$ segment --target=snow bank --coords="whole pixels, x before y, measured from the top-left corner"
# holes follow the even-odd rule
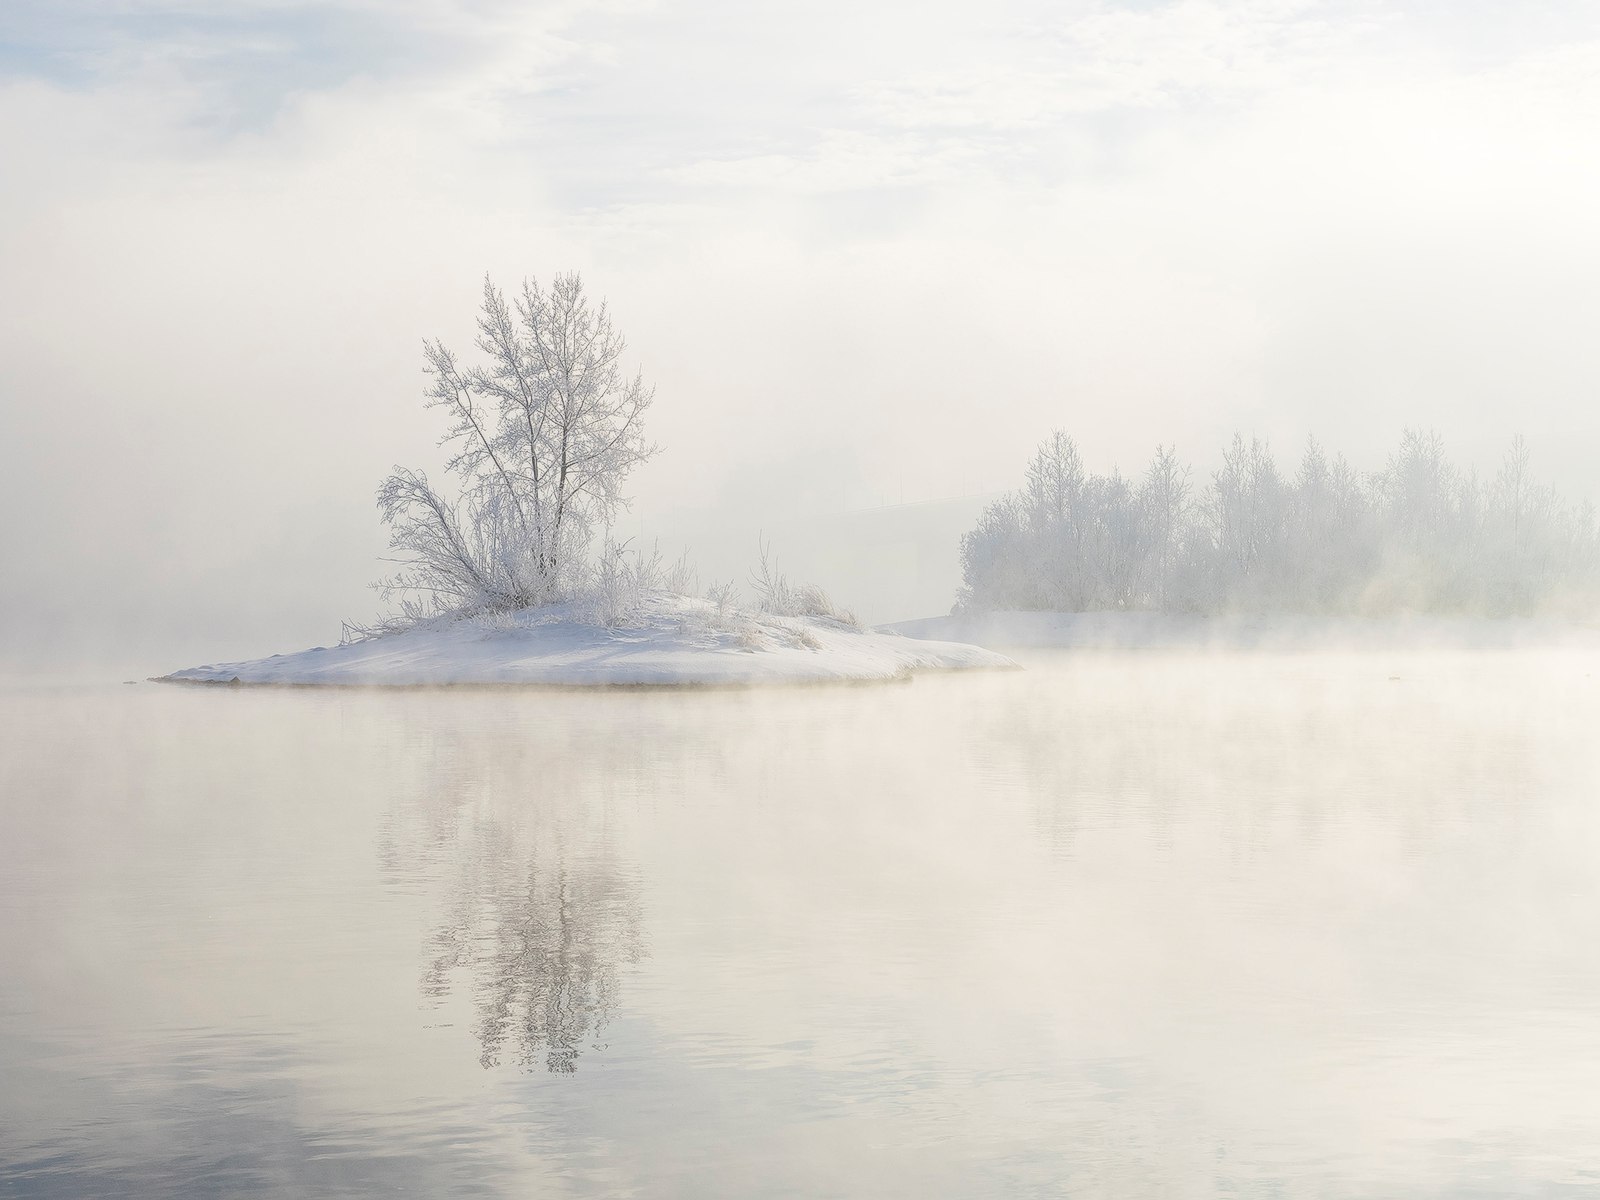
[[[645,602],[627,628],[602,628],[586,622],[569,606],[555,606],[493,617],[437,621],[406,631],[264,659],[193,667],[161,678],[175,682],[302,685],[411,686],[468,684],[595,685],[739,685],[897,679],[917,671],[1016,667],[1009,658],[981,648],[865,631],[827,619],[723,613],[708,601],[661,594]]]
[[[881,627],[907,637],[949,640],[1000,649],[1055,648],[1082,649],[1323,649],[1427,646],[1473,648],[1567,647],[1600,650],[1600,628],[1547,619],[1422,616],[1367,619],[1301,616],[1219,617],[1141,612],[1093,612],[1079,613],[1002,611],[905,621]]]

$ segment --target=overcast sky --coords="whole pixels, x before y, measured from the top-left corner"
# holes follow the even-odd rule
[[[610,305],[657,397],[649,429],[667,450],[635,478],[635,518],[668,533],[728,515],[772,521],[1013,487],[1033,446],[1054,426],[1076,434],[1090,467],[1136,470],[1159,440],[1206,469],[1231,430],[1264,435],[1287,457],[1311,434],[1373,468],[1407,424],[1438,428],[1457,457],[1491,469],[1511,433],[1525,433],[1545,474],[1570,494],[1591,495],[1600,427],[1600,7],[1588,2],[1240,3],[592,3],[5,0],[0,22],[0,653],[16,659],[64,641],[263,653],[336,637],[341,616],[369,616],[381,537],[372,492],[393,462],[432,462],[435,424],[421,408],[421,338],[467,345],[481,280],[578,269]]]

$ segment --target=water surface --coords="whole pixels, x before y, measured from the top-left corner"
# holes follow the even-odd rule
[[[0,697],[0,1196],[386,1195],[1427,1197],[1582,1196],[1600,1189],[1600,714],[1593,657],[1567,652],[1033,655],[1028,673],[923,678],[906,685],[688,694],[121,688],[9,690]]]

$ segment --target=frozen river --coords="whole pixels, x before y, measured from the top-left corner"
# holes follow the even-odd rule
[[[1591,652],[1032,653],[1028,672],[921,678],[909,684],[725,693],[11,688],[0,700],[0,1196],[297,1196],[1426,1197],[1593,1196],[1600,1185],[1600,656]]]

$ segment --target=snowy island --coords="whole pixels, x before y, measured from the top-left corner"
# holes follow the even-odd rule
[[[659,592],[637,606],[622,626],[598,625],[573,604],[425,622],[408,629],[264,659],[199,666],[161,677],[161,682],[346,686],[534,685],[553,686],[737,686],[906,679],[915,672],[973,669],[1018,669],[1011,658],[976,646],[916,639],[861,629],[845,621],[815,616],[789,616],[724,610],[710,600]]]

